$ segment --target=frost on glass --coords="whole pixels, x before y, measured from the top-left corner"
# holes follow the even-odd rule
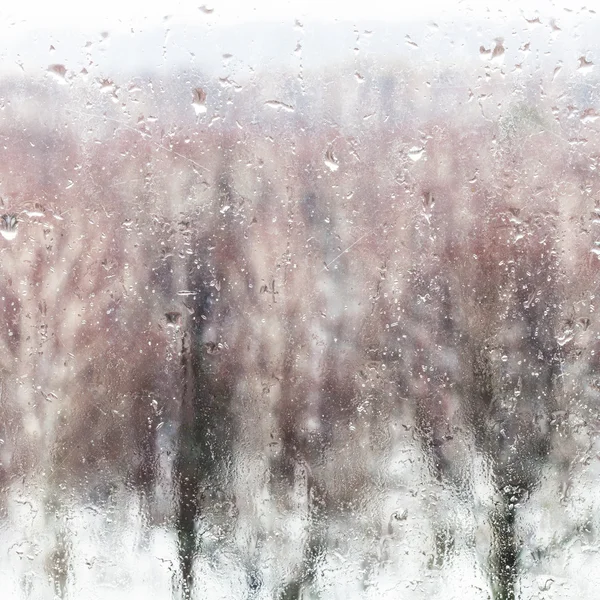
[[[453,598],[510,599],[596,598],[599,584],[600,330],[595,315],[600,285],[599,17],[593,8],[540,4],[532,9],[511,4],[402,11],[374,6],[350,15],[290,8],[236,15],[239,8],[205,4],[185,13],[116,18],[107,27],[90,19],[17,18],[6,21],[0,76],[0,581],[3,597],[17,599],[408,599]]]

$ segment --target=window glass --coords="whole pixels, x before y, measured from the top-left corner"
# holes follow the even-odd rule
[[[26,0],[0,10],[0,580],[3,597],[14,599],[423,599],[595,598],[600,581],[600,444],[600,327],[595,316],[600,290],[600,83],[597,3],[515,2],[254,2],[102,2],[96,5]]]

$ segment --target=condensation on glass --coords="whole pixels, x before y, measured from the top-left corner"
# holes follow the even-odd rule
[[[3,599],[225,599],[595,599],[600,582],[600,354],[600,324],[595,320],[600,291],[600,73],[599,16],[591,4],[483,3],[394,7],[382,5],[249,7],[232,2],[130,10],[110,3],[108,17],[85,18],[59,2],[48,15],[16,6],[2,28],[0,89],[0,584]]]

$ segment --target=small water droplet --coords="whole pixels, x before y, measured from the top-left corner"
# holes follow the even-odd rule
[[[243,89],[241,85],[237,83],[228,76],[227,77],[223,77],[219,78],[219,83],[221,87],[226,88],[233,88],[235,92],[239,92]]]
[[[201,88],[197,88],[193,90],[193,100],[192,105],[195,111],[196,115],[199,115],[207,112],[206,101],[206,92]]]
[[[557,65],[554,70],[552,79],[554,80],[559,73],[561,71],[562,67],[561,65]]]
[[[4,214],[0,219],[0,233],[4,239],[9,240],[14,240],[17,234],[18,221],[15,215]]]
[[[339,168],[339,163],[333,152],[333,148],[329,148],[326,152],[325,157],[325,164],[330,171],[333,172],[337,171]]]
[[[527,23],[532,24],[541,24],[541,21],[539,16],[537,16],[530,18],[524,17]]]
[[[593,69],[594,63],[590,60],[589,62],[584,55],[579,58],[579,63],[578,70],[583,72],[584,73],[588,73]]]
[[[214,7],[211,6],[213,5],[208,4],[204,4],[199,7],[199,10],[205,14],[212,14],[214,11]]]
[[[277,100],[270,100],[263,103],[268,107],[289,112],[296,112],[293,106]]]

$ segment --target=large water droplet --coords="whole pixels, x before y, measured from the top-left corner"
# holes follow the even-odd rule
[[[479,49],[480,58],[483,60],[489,60],[491,56],[492,52],[491,49],[485,48],[482,44]]]
[[[165,313],[165,317],[167,325],[172,327],[176,327],[180,325],[182,321],[182,317],[180,312],[173,311]]]
[[[413,162],[417,162],[418,161],[423,157],[425,153],[425,149],[422,147],[412,147],[408,152],[408,156]]]
[[[428,210],[434,209],[433,208],[435,204],[435,199],[432,192],[431,193],[430,191],[423,194],[423,203],[424,209],[430,211]]]
[[[503,57],[505,52],[505,48],[503,44],[504,41],[503,38],[498,38],[495,40],[496,44],[492,52],[491,58],[495,61],[499,61],[503,60]]]
[[[193,92],[193,100],[192,105],[195,111],[196,115],[205,114],[207,110],[206,103],[206,92],[200,88],[196,88]]]
[[[573,340],[574,336],[574,332],[571,328],[566,328],[561,335],[557,337],[557,342],[561,347],[565,345],[572,340]]]
[[[596,121],[600,115],[598,114],[594,108],[590,108],[585,110],[582,114],[580,118],[580,121],[585,124],[588,123],[592,123]]]
[[[64,65],[60,64],[53,64],[48,66],[48,72],[52,75],[55,80],[62,84],[66,84],[66,75],[67,71]]]
[[[546,591],[550,590],[554,581],[552,578],[546,577],[538,584],[539,591]]]
[[[4,238],[8,240],[12,240],[16,237],[17,231],[18,221],[15,215],[4,214],[0,219],[0,233]]]

